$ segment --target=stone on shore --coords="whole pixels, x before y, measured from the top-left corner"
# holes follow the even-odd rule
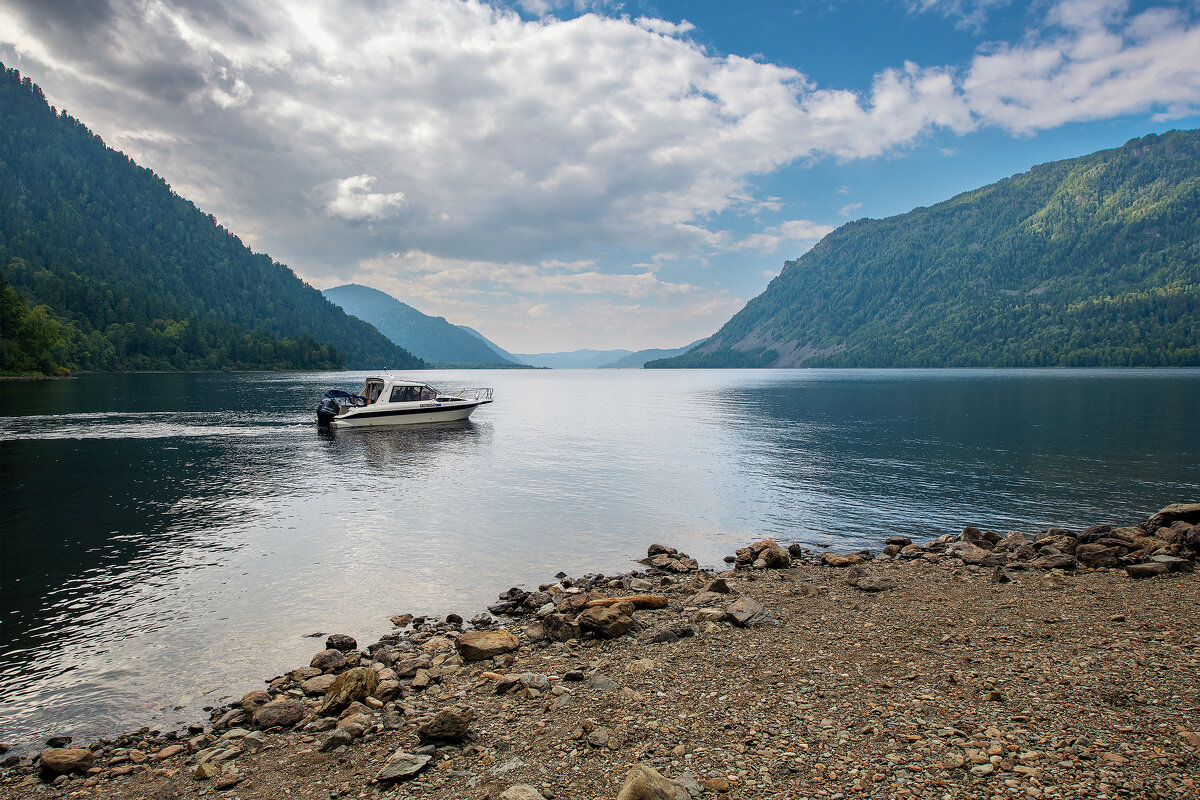
[[[329,672],[339,670],[346,665],[346,656],[340,650],[334,649],[327,649],[314,655],[309,665],[325,672]]]
[[[324,695],[332,684],[338,679],[336,675],[322,674],[304,681],[300,684],[300,688],[305,694],[310,696],[319,695]]]
[[[1137,579],[1153,577],[1169,573],[1169,568],[1166,564],[1155,562],[1147,562],[1149,563],[1132,564],[1126,565],[1125,570],[1129,577]]]
[[[305,717],[305,707],[300,701],[293,698],[280,698],[260,707],[254,712],[252,719],[255,726],[262,730],[277,727],[290,727]]]
[[[467,706],[452,706],[440,710],[433,718],[419,726],[417,730],[418,739],[423,743],[440,743],[451,742],[455,743],[464,741],[468,737],[470,723],[474,720],[474,712]]]
[[[46,748],[39,754],[39,764],[43,773],[54,774],[85,773],[94,766],[94,756],[91,750],[82,748]]]
[[[503,791],[499,796],[499,800],[545,800],[544,796],[534,787],[528,784],[517,784]]]
[[[644,765],[636,765],[629,771],[617,796],[617,800],[691,800],[691,795],[681,784],[667,778],[651,767]]]
[[[394,751],[375,778],[379,782],[388,782],[404,780],[414,777],[427,766],[431,759],[430,755],[417,755],[408,753],[401,748]]]
[[[338,713],[353,702],[359,702],[372,695],[379,683],[379,674],[371,667],[358,667],[341,674],[327,689],[324,699],[319,709],[319,713],[326,716]]]
[[[582,630],[595,633],[599,638],[610,639],[618,637],[630,631],[634,624],[633,618],[626,610],[629,606],[618,605],[616,606],[601,606],[588,608],[578,617],[578,622]]]
[[[731,621],[738,627],[749,627],[769,621],[770,615],[762,604],[750,597],[741,597],[726,607],[725,611]]]
[[[328,636],[325,645],[327,649],[335,649],[344,653],[350,651],[357,649],[357,643],[355,639],[347,634],[334,634]]]
[[[825,565],[835,567],[846,567],[862,563],[864,561],[863,557],[857,554],[847,554],[825,553],[822,559]]]
[[[515,650],[519,645],[519,640],[511,633],[505,630],[494,631],[474,631],[465,633],[454,642],[460,656],[466,661],[477,661],[498,656]]]

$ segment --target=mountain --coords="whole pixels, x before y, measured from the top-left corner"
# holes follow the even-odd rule
[[[424,364],[367,324],[344,313],[285,267],[264,254],[257,254],[150,171],[108,147],[82,123],[48,106],[41,90],[15,70],[4,68],[0,81],[0,294],[0,371],[53,373],[82,370],[328,369],[381,367],[416,368]]]
[[[501,348],[478,331],[468,326],[462,325],[457,325],[457,327],[463,330],[481,340],[494,352],[503,358],[519,365],[524,365],[529,366],[515,355]]]
[[[497,354],[479,338],[448,322],[443,317],[431,317],[379,290],[355,284],[348,284],[324,290],[324,296],[350,314],[371,324],[396,344],[401,345],[426,361],[442,366],[463,366],[506,367],[517,366],[514,362]]]
[[[632,354],[630,350],[608,350],[602,351],[585,349],[567,352],[531,354],[519,354],[515,356],[528,364],[536,367],[556,369],[584,369],[599,368],[616,360]]]
[[[800,258],[786,263],[780,275],[704,344],[683,356],[652,362],[646,367],[849,366],[861,367],[970,366],[1200,366],[1200,134],[1193,130],[1146,136],[1114,149],[1047,164],[933,206],[882,220],[863,219],[838,228]]]
[[[668,349],[647,349],[635,352],[607,364],[602,365],[601,368],[642,368],[647,361],[669,358],[685,354],[706,340],[701,339],[680,348]]]

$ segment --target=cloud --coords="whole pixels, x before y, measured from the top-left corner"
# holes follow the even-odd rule
[[[764,253],[775,253],[784,242],[814,242],[833,232],[834,226],[801,219],[783,222],[779,225],[766,228],[763,232],[751,235],[736,243],[732,249],[737,250],[754,250]]]
[[[865,205],[861,202],[854,202],[846,205],[839,209],[838,214],[839,216],[848,218],[857,210]]]
[[[335,181],[335,196],[325,204],[326,211],[331,216],[347,220],[381,220],[396,216],[404,205],[404,192],[383,193],[371,191],[376,183],[376,177],[365,174],[361,174]]]

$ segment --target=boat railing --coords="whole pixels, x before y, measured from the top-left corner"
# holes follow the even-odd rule
[[[483,402],[492,402],[492,397],[493,389],[489,387],[474,387],[470,388],[457,388],[444,390],[440,392],[440,396],[451,397],[464,400]]]

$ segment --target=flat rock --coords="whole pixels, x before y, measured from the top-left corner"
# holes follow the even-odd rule
[[[733,623],[739,627],[747,627],[767,621],[769,616],[765,608],[762,604],[750,597],[741,597],[726,607],[725,612]]]
[[[324,695],[337,678],[335,675],[322,674],[304,681],[300,684],[300,688],[306,695],[313,696]]]
[[[624,611],[621,606],[598,606],[586,609],[578,618],[578,622],[582,630],[594,632],[598,637],[610,639],[623,635],[632,629],[634,622],[632,616]]]
[[[426,767],[431,760],[431,756],[425,755],[417,755],[406,752],[402,748],[396,750],[390,757],[376,776],[376,780],[380,782],[388,782],[405,780],[413,777]]]
[[[864,561],[863,557],[857,554],[846,554],[824,553],[822,559],[823,563],[828,566],[835,567],[848,567],[856,564],[860,564]]]
[[[1150,563],[1130,564],[1125,567],[1126,573],[1132,578],[1136,579],[1153,577],[1169,573],[1169,568],[1166,564],[1155,562],[1148,562]]]
[[[526,784],[517,784],[507,789],[499,795],[499,800],[545,800],[544,796],[533,786]]]
[[[515,650],[519,645],[519,640],[512,634],[504,629],[494,631],[474,631],[465,633],[454,642],[460,656],[466,661],[476,661],[494,657]]]

